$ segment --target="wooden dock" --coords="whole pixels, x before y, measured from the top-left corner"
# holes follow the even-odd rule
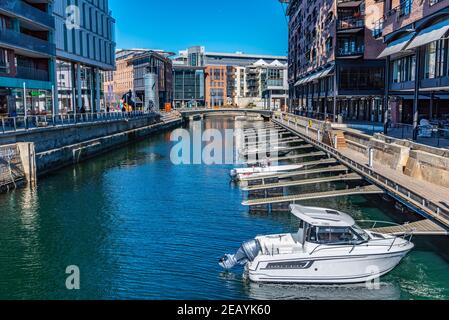
[[[369,231],[383,234],[387,234],[397,236],[411,235],[424,236],[445,236],[449,235],[448,230],[436,223],[428,219],[423,220],[398,226],[374,228]]]
[[[270,158],[268,159],[272,162],[277,162],[289,160],[295,160],[313,157],[327,156],[325,152],[319,151],[320,152],[307,153],[298,155],[294,155],[282,157],[277,157]],[[245,162],[245,164],[250,165],[256,164],[260,163],[260,160],[250,160],[252,161]]]
[[[278,151],[281,152],[288,151],[292,152],[293,151],[304,150],[308,149],[312,149],[315,147],[314,146],[309,144],[305,144],[305,145],[281,148]],[[245,152],[240,155],[248,157],[250,156],[263,154],[270,153],[276,153],[277,151],[277,150],[273,150],[261,149],[260,150],[252,152]]]
[[[249,191],[247,192],[253,191],[266,190],[278,188],[282,188],[300,186],[332,182],[345,181],[352,181],[363,180],[362,177],[355,173],[349,173],[351,174],[346,174],[328,177],[325,177],[308,179],[289,181],[276,183],[264,184],[254,186],[250,186],[242,188],[243,191]]]
[[[340,165],[329,167],[313,169],[307,170],[308,167],[312,167],[325,164],[334,164],[338,162],[334,159],[324,159],[317,161],[313,161],[302,163],[306,168],[303,170],[296,171],[284,173],[277,173],[269,175],[266,175],[262,177],[242,177],[241,182],[253,181],[271,179],[276,178],[280,179],[284,179],[302,176],[312,174],[316,174],[330,172],[339,172],[350,171],[347,167]]]
[[[273,142],[280,143],[290,143],[297,142],[299,143],[304,141],[296,137],[289,137],[291,138],[277,139],[273,139]],[[245,144],[249,147],[256,147],[260,145],[265,145],[271,141],[269,140],[261,140],[259,141]]]
[[[354,189],[335,190],[317,193],[313,193],[292,195],[277,197],[256,199],[244,201],[241,205],[248,206],[253,206],[268,205],[282,203],[293,203],[299,201],[318,199],[339,197],[346,196],[362,195],[375,194],[381,194],[385,192],[377,187],[373,185],[369,185],[369,186],[353,188]]]
[[[272,130],[283,129],[282,127],[277,125],[272,125],[274,126],[267,126],[259,128],[249,128],[243,129],[244,134],[245,133],[250,132],[257,132],[261,130]]]

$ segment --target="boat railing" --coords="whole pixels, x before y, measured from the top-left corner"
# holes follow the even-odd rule
[[[366,220],[356,220],[357,224],[362,226],[365,224],[371,224],[371,226],[363,229],[369,229],[369,230],[382,227],[391,226],[389,227],[393,226],[398,227],[403,225],[397,223],[388,221]]]
[[[399,247],[403,247],[411,243],[413,235],[412,234],[408,234],[401,237],[396,237],[389,239],[371,239],[368,241],[360,243],[349,244],[343,245],[321,244],[314,248],[310,254],[312,255],[318,252],[326,250],[345,249],[347,248],[350,249],[349,253],[351,253],[358,247],[389,247],[388,252],[390,252],[395,246]],[[404,243],[398,244],[396,243],[399,238],[407,241]],[[391,243],[387,243],[379,244],[380,242],[384,242],[387,240],[392,240]]]

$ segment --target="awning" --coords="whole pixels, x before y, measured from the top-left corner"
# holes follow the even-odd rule
[[[362,1],[358,0],[354,0],[356,1],[338,1],[338,7],[342,8],[359,7],[362,3]]]
[[[329,75],[334,70],[334,66],[332,66],[325,69],[310,75],[305,77],[301,79],[295,83],[295,86],[299,86],[299,85],[303,84],[319,79],[323,78]]]
[[[431,26],[420,31],[419,33],[408,46],[407,49],[412,49],[417,47],[422,46],[437,40],[441,39],[446,33],[449,29],[449,20],[443,20]]]
[[[416,33],[413,32],[388,44],[388,45],[384,50],[378,57],[378,59],[386,57],[395,54],[399,53],[403,50],[404,50],[407,45],[410,41],[415,35]]]

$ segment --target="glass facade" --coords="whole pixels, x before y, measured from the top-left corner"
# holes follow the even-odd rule
[[[416,58],[413,54],[413,56],[409,56],[405,57],[392,61],[392,79],[393,83],[399,83],[403,82],[414,81],[415,79]]]
[[[188,69],[175,69],[173,73],[174,89],[174,99],[175,107],[179,107],[187,105],[188,107],[199,106],[204,106],[205,95],[204,78],[205,80],[204,70]]]
[[[340,88],[344,90],[361,90],[384,89],[384,69],[381,67],[341,67],[340,72]]]
[[[100,92],[98,94],[100,98],[100,105],[97,111],[95,105],[96,95],[96,80],[97,78],[100,82],[102,77],[95,74],[95,69],[89,66],[79,65],[80,70],[81,96],[81,106],[78,101],[79,100],[76,82],[78,70],[77,71],[78,65],[67,61],[59,60],[57,62],[57,78],[58,90],[59,112],[64,114],[76,112],[98,112],[103,111],[105,105],[104,100],[103,87],[102,83],[99,83]]]

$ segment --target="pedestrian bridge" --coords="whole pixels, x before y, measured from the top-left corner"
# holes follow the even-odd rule
[[[270,110],[256,109],[228,108],[216,108],[212,109],[204,108],[187,108],[183,109],[177,109],[181,114],[183,118],[187,118],[191,119],[196,117],[200,117],[202,118],[209,115],[214,116],[247,116],[252,115],[254,116],[259,115],[265,117],[271,117],[274,112]]]

